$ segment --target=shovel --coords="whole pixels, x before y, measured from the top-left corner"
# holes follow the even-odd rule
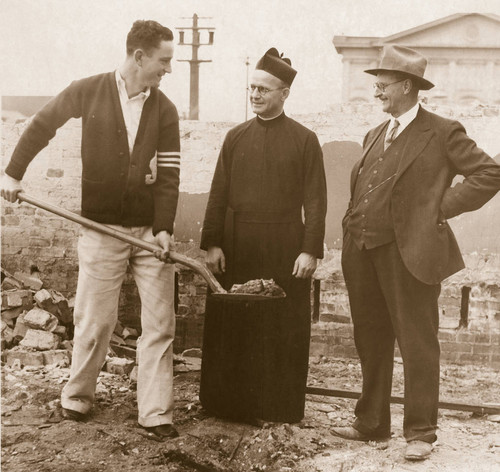
[[[105,225],[91,220],[69,211],[39,200],[20,191],[16,196],[19,200],[33,205],[48,211],[86,227],[108,235],[150,252],[154,253],[163,249],[160,246],[147,242]],[[256,294],[232,293],[227,292],[220,284],[213,274],[205,265],[198,261],[170,250],[169,255],[169,261],[181,264],[188,267],[196,272],[204,278],[212,292],[211,296],[218,298],[249,301],[268,300],[277,297],[272,297]]]

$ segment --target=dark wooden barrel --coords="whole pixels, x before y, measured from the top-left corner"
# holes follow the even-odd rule
[[[292,312],[289,299],[273,299],[253,301],[222,299],[208,296],[204,325],[202,365],[200,387],[200,400],[203,407],[211,414],[236,420],[252,422],[256,420],[291,423],[300,421],[304,417],[305,391],[307,377],[310,328],[310,319],[298,324]]]

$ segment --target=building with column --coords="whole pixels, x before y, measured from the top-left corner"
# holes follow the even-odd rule
[[[429,92],[421,92],[434,102],[464,105],[478,103],[493,105],[500,105],[500,16],[492,14],[467,13],[453,15],[407,30],[385,37],[334,36],[333,43],[338,53],[342,55],[343,69],[343,79],[342,102],[367,102],[373,100],[372,77],[363,71],[377,66],[381,48],[387,44],[395,44],[412,48],[420,52],[429,59],[425,77],[436,85]]]

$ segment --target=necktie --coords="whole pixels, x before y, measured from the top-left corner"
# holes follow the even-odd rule
[[[394,122],[393,126],[389,131],[386,136],[384,144],[384,149],[388,149],[387,148],[394,140],[396,136],[398,128],[400,124],[398,120],[394,120]]]

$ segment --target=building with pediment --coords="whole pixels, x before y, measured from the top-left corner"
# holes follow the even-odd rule
[[[434,102],[464,105],[478,102],[483,104],[500,105],[500,16],[492,14],[469,13],[467,14],[456,14],[386,37],[370,37],[334,36],[333,41],[336,51],[343,56],[343,83],[342,98],[343,102],[367,102],[373,100],[373,77],[363,71],[377,66],[381,48],[387,44],[395,44],[412,48],[429,58],[425,77],[435,84],[434,88],[424,94]]]

